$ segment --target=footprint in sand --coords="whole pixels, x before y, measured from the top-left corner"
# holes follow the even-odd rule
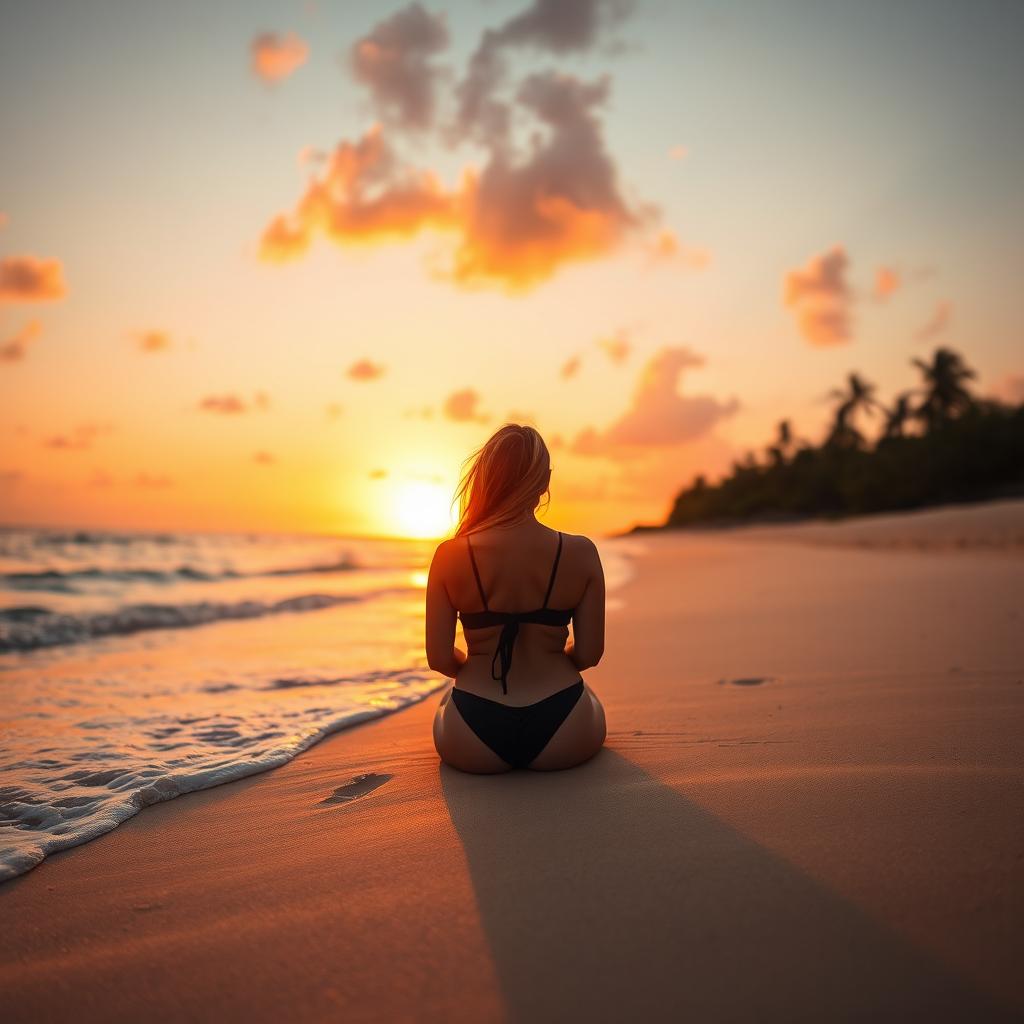
[[[321,801],[321,804],[328,804],[347,803],[369,794],[390,780],[394,776],[386,774],[367,773],[355,777],[347,784],[336,789],[333,794]]]
[[[773,677],[743,677],[731,679],[720,679],[717,685],[723,685],[727,683],[736,686],[757,686],[768,682],[773,681]]]

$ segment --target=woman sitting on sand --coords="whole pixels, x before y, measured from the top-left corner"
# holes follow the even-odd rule
[[[435,552],[429,572],[426,597],[426,653],[429,667],[455,680],[442,699],[433,724],[434,743],[442,760],[455,768],[474,773],[497,773],[520,767],[542,770],[566,769],[589,759],[602,747],[606,733],[604,710],[579,673],[599,662],[604,646],[605,584],[597,548],[589,538],[556,532],[538,522],[533,513],[550,486],[550,453],[539,433],[531,427],[505,424],[472,456],[459,486],[460,520],[453,538],[443,541]],[[469,654],[454,646],[457,615],[462,621]],[[574,641],[567,644],[569,620],[573,622]]]

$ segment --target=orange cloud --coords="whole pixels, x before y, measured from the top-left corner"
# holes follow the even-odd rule
[[[261,255],[267,259],[289,259],[306,250],[317,231],[340,243],[366,243],[388,238],[412,236],[426,227],[452,228],[459,220],[456,200],[445,192],[432,174],[399,168],[379,125],[373,125],[356,144],[344,141],[331,153],[321,178],[313,178],[293,214],[275,217],[264,231],[261,241]]]
[[[199,400],[198,407],[200,411],[209,412],[226,415],[236,415],[255,410],[260,412],[268,410],[270,406],[270,397],[265,391],[256,391],[250,403],[236,393],[225,393],[206,396]]]
[[[355,143],[343,142],[333,152],[321,177],[313,177],[293,213],[276,216],[262,233],[260,252],[265,259],[286,259],[304,253],[317,233],[343,245],[409,238],[427,229],[453,234],[456,242],[445,260],[430,268],[435,277],[468,288],[497,284],[512,292],[524,290],[552,276],[563,264],[600,258],[615,249],[629,233],[656,215],[651,206],[633,210],[620,195],[615,167],[606,152],[593,108],[607,98],[608,78],[587,84],[567,75],[548,72],[529,75],[517,93],[519,104],[534,114],[549,131],[535,134],[525,158],[515,159],[510,148],[496,145],[482,171],[467,167],[458,186],[448,191],[433,173],[401,164],[377,124]]]
[[[582,455],[599,455],[628,460],[634,458],[638,450],[661,448],[695,440],[708,435],[719,421],[733,414],[740,407],[736,398],[724,403],[708,395],[686,396],[678,392],[679,379],[684,370],[704,365],[704,358],[683,347],[661,349],[647,364],[641,374],[628,409],[604,431],[588,427],[577,435],[571,446],[572,452]]]
[[[144,352],[149,353],[154,353],[167,350],[171,347],[172,343],[168,334],[162,331],[156,330],[149,330],[139,334],[136,339],[139,349]]]
[[[669,155],[672,160],[681,161],[689,154],[686,146],[680,144],[676,144],[669,148]]]
[[[561,367],[559,372],[563,380],[568,380],[576,376],[580,369],[582,364],[582,357],[578,355],[572,355]]]
[[[707,268],[711,261],[711,251],[705,248],[684,246],[672,229],[662,229],[654,238],[646,244],[646,250],[651,261],[657,263],[677,263],[689,269],[702,270]]]
[[[105,488],[113,485],[115,481],[113,476],[107,471],[100,468],[95,468],[86,483],[87,486]]]
[[[443,412],[446,417],[457,422],[486,422],[488,417],[480,413],[478,408],[480,397],[475,390],[468,388],[452,393],[446,400],[443,407]]]
[[[628,331],[624,328],[620,328],[613,336],[599,340],[597,344],[608,356],[613,363],[620,365],[628,359],[632,348]]]
[[[620,193],[616,168],[604,146],[601,124],[594,110],[606,101],[611,83],[607,75],[587,84],[569,75],[549,71],[530,74],[515,93],[518,105],[536,117],[547,131],[543,136],[535,135],[525,160],[513,161],[503,140],[494,141],[489,162],[480,174],[467,176],[465,213],[467,217],[449,278],[465,286],[498,281],[510,291],[523,290],[550,277],[564,264],[595,259],[610,254],[631,233],[656,216],[653,207],[630,207]]]
[[[148,489],[161,489],[172,486],[174,482],[173,479],[165,475],[157,474],[151,474],[144,471],[136,474],[132,482],[137,487]]]
[[[6,227],[10,220],[9,216],[5,211],[0,211],[0,229]]]
[[[295,34],[280,35],[272,33],[264,33],[259,35],[252,41],[250,49],[253,72],[264,81],[271,82],[281,81],[293,74],[307,59],[309,50],[307,44]]]
[[[253,458],[254,462],[259,465],[266,466],[274,465],[277,461],[275,456],[271,453],[265,450],[261,450],[254,453]]]
[[[878,268],[876,272],[874,288],[874,295],[877,300],[883,301],[890,297],[901,285],[902,281],[900,273],[892,267],[883,266]]]
[[[248,405],[239,395],[231,393],[206,396],[199,401],[198,408],[203,411],[227,415],[234,415],[243,413],[248,411]]]
[[[412,3],[378,24],[369,35],[357,41],[350,50],[350,62],[354,77],[368,88],[382,117],[404,128],[421,129],[430,126],[434,117],[436,93],[440,72],[429,62],[435,54],[446,48],[449,38],[444,16],[430,14],[418,3]]]
[[[70,434],[52,435],[42,441],[43,446],[54,450],[71,451],[81,451],[91,448],[94,440],[102,434],[108,433],[113,429],[113,425],[109,423],[88,422],[79,425]]]
[[[0,259],[0,303],[33,303],[58,300],[65,296],[66,288],[61,261],[51,259],[41,259],[31,256],[17,256]]]
[[[385,469],[378,468],[371,471],[368,475],[370,479],[374,480],[385,479],[388,475],[388,471]]]
[[[42,327],[40,321],[32,320],[27,323],[11,338],[0,344],[0,362],[18,362],[25,358],[29,345],[40,335]]]
[[[343,407],[340,403],[332,402],[327,405],[325,411],[328,419],[335,420],[341,417],[344,411]]]
[[[362,359],[352,364],[346,372],[348,377],[354,380],[361,381],[367,381],[376,379],[382,376],[385,371],[385,366],[374,363],[368,359]]]
[[[952,316],[952,304],[947,300],[941,300],[937,305],[934,311],[927,321],[915,332],[915,339],[923,341],[931,340],[943,333],[947,328]]]
[[[822,347],[845,343],[851,336],[850,307],[853,300],[846,279],[848,260],[844,247],[837,245],[826,252],[812,258],[804,268],[790,271],[784,277],[783,304],[792,309],[800,331],[808,342],[815,346]]]

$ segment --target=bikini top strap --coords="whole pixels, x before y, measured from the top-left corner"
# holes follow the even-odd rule
[[[558,537],[558,547],[556,553],[546,594],[544,599],[543,608],[547,608],[554,583],[562,549],[562,534],[559,530]]]
[[[470,539],[468,534],[466,534],[466,541],[472,568],[483,604],[484,611],[489,610],[486,595],[484,590]]]

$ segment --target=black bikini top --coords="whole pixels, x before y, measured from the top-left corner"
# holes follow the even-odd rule
[[[521,623],[528,623],[557,626],[567,626],[572,619],[573,609],[549,609],[547,605],[554,583],[562,548],[562,535],[559,531],[557,549],[543,606],[536,610],[524,612],[501,612],[489,609],[486,596],[468,533],[466,540],[473,571],[484,608],[477,612],[458,612],[465,628],[473,629],[496,625],[503,625],[492,663],[492,678],[502,683],[502,693],[507,694],[507,675],[511,665],[512,653]],[[500,667],[499,675],[495,673],[496,662]]]

